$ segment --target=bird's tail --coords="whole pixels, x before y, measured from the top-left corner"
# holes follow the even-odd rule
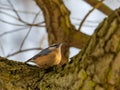
[[[29,60],[25,61],[25,63],[29,62],[33,62],[33,59],[27,59]]]

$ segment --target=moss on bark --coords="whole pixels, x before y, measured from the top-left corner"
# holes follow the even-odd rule
[[[85,48],[76,56],[72,58],[70,62],[62,66],[57,66],[51,67],[47,69],[39,69],[38,67],[34,66],[27,65],[23,63],[5,59],[1,57],[0,60],[0,89],[3,90],[120,90],[120,76],[119,78],[120,72],[120,9],[118,9],[111,15],[102,22],[96,30],[95,32],[92,36]]]

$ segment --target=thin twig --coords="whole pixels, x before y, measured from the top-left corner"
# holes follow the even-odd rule
[[[91,23],[100,23],[100,21],[98,21],[86,20],[86,22]],[[82,21],[82,19],[72,17],[73,20]]]
[[[98,26],[96,25],[90,25],[84,24],[81,26],[87,27],[91,27],[92,28]],[[77,23],[75,23],[73,24],[79,26],[79,24]]]
[[[45,27],[45,25],[35,24],[25,23],[27,24],[18,24],[10,22],[0,19],[0,21],[6,24],[17,26],[28,26],[32,27],[30,26],[41,27]]]
[[[87,18],[91,13],[92,12],[96,9],[94,8],[90,10],[85,16],[79,26],[78,30],[82,30],[81,29],[83,25],[83,24]]]
[[[29,26],[35,26],[36,25],[36,26],[45,27],[41,25],[38,25],[38,24],[33,25],[23,20],[22,19],[18,13],[18,11],[15,8],[10,0],[7,0],[10,5],[12,9],[15,13],[17,15],[17,18],[14,17],[16,19],[19,21],[27,25],[29,25]],[[7,14],[8,16],[12,16],[6,13],[4,13]],[[12,17],[13,17],[13,16]],[[15,25],[15,24],[14,25]]]
[[[36,15],[36,12],[29,11],[17,10],[16,9],[17,12],[25,14],[28,13],[29,14]],[[0,6],[1,11],[3,9],[4,10],[8,10],[13,11],[13,9],[5,7],[2,7]]]
[[[81,29],[83,25],[83,24],[89,15],[96,9],[101,5],[104,0],[101,0],[99,3],[88,12],[83,19],[81,23],[80,21],[80,24],[78,30],[82,30]]]
[[[9,7],[9,5],[7,4],[5,4],[1,2],[0,1],[0,5]]]
[[[18,24],[10,22],[0,19],[1,22],[12,25],[21,26],[26,26],[24,25],[30,26],[43,27],[45,27],[45,25],[40,25],[42,24],[46,23],[44,21],[34,24],[29,23],[24,21],[25,25],[24,24],[22,25],[23,24]],[[19,19],[14,16],[2,11],[0,11],[1,14],[4,14],[13,18],[17,20]],[[22,20],[21,22],[23,22]]]
[[[18,18],[14,16],[9,13],[2,11],[0,11],[0,13],[6,15],[15,19],[16,19]]]
[[[18,13],[14,7],[10,0],[7,0],[10,5],[17,16],[19,20],[22,20]]]
[[[37,50],[42,50],[42,48],[31,48],[27,49],[19,50],[13,53],[7,55],[6,57],[10,57],[15,55],[21,53],[28,51]]]
[[[32,27],[31,25],[27,33],[20,46],[19,50],[21,50],[29,34],[32,28]],[[35,22],[38,15],[39,15],[40,11],[35,15],[34,19],[32,23],[34,23]]]
[[[23,24],[18,24],[10,22],[0,19],[1,22],[12,25],[19,26],[26,26]]]
[[[14,11],[18,18],[18,20],[25,24],[28,23],[26,21],[22,20],[22,19],[13,5],[10,0],[7,0],[8,2],[11,6],[13,11]]]
[[[31,23],[33,24],[27,23],[26,26],[32,26],[41,27],[45,27],[45,25],[37,24],[35,24]]]
[[[0,33],[0,37],[2,37],[6,35],[7,34],[8,34],[20,31],[28,28],[29,27],[24,27],[16,29],[8,31],[7,31],[1,34]]]

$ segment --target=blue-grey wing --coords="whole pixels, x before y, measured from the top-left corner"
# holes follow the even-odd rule
[[[36,55],[30,59],[36,59],[38,57],[46,55],[50,53],[51,51],[47,48],[45,49],[44,49]]]
[[[45,49],[44,49],[39,53],[37,54],[41,56],[51,53],[50,52],[52,51],[47,48]]]

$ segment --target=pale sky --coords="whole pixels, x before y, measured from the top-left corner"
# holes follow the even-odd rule
[[[1,53],[0,51],[0,56],[5,56],[18,50],[22,41],[24,38],[26,34],[29,29],[27,29],[29,28],[25,29],[15,33],[8,34],[4,35],[6,36],[0,37],[0,47]],[[92,8],[91,6],[84,2],[84,0],[63,0],[66,6],[70,11],[71,12],[70,17],[71,21],[75,26],[77,28],[84,17]],[[39,10],[34,1],[34,0],[11,0],[15,8],[15,9],[19,11],[18,13],[22,19],[26,21],[31,23],[32,22],[35,15]],[[9,4],[6,0],[0,0],[0,25],[1,29],[0,31],[0,35],[5,32],[8,31],[20,28],[22,28],[25,26],[17,26],[11,25],[1,22],[1,20],[17,24],[22,24],[22,23],[13,18],[12,18],[1,12],[5,12],[16,17],[17,17],[15,13],[9,8],[11,8]],[[42,46],[40,47],[45,48],[48,46],[47,39],[47,34],[44,28],[33,27],[23,47],[23,49],[28,48],[37,47]],[[81,29],[81,31],[87,34],[92,35],[95,29],[99,24],[101,22],[102,22],[106,15],[97,10],[94,10],[87,19],[86,21]],[[9,58],[11,59],[21,61],[25,61],[33,56],[40,51],[31,51],[29,52],[25,52]],[[120,0],[105,0],[104,4],[105,3],[106,4],[114,10],[115,9],[119,7],[120,7]],[[71,51],[70,56],[71,57],[77,54],[80,51],[77,49],[71,48],[70,51]],[[41,12],[36,21],[37,22],[44,21],[42,13]],[[46,39],[45,40],[41,42],[42,39]],[[24,13],[23,11],[27,12],[29,13]],[[24,1],[24,3],[22,2]],[[40,44],[41,43],[43,44]]]

